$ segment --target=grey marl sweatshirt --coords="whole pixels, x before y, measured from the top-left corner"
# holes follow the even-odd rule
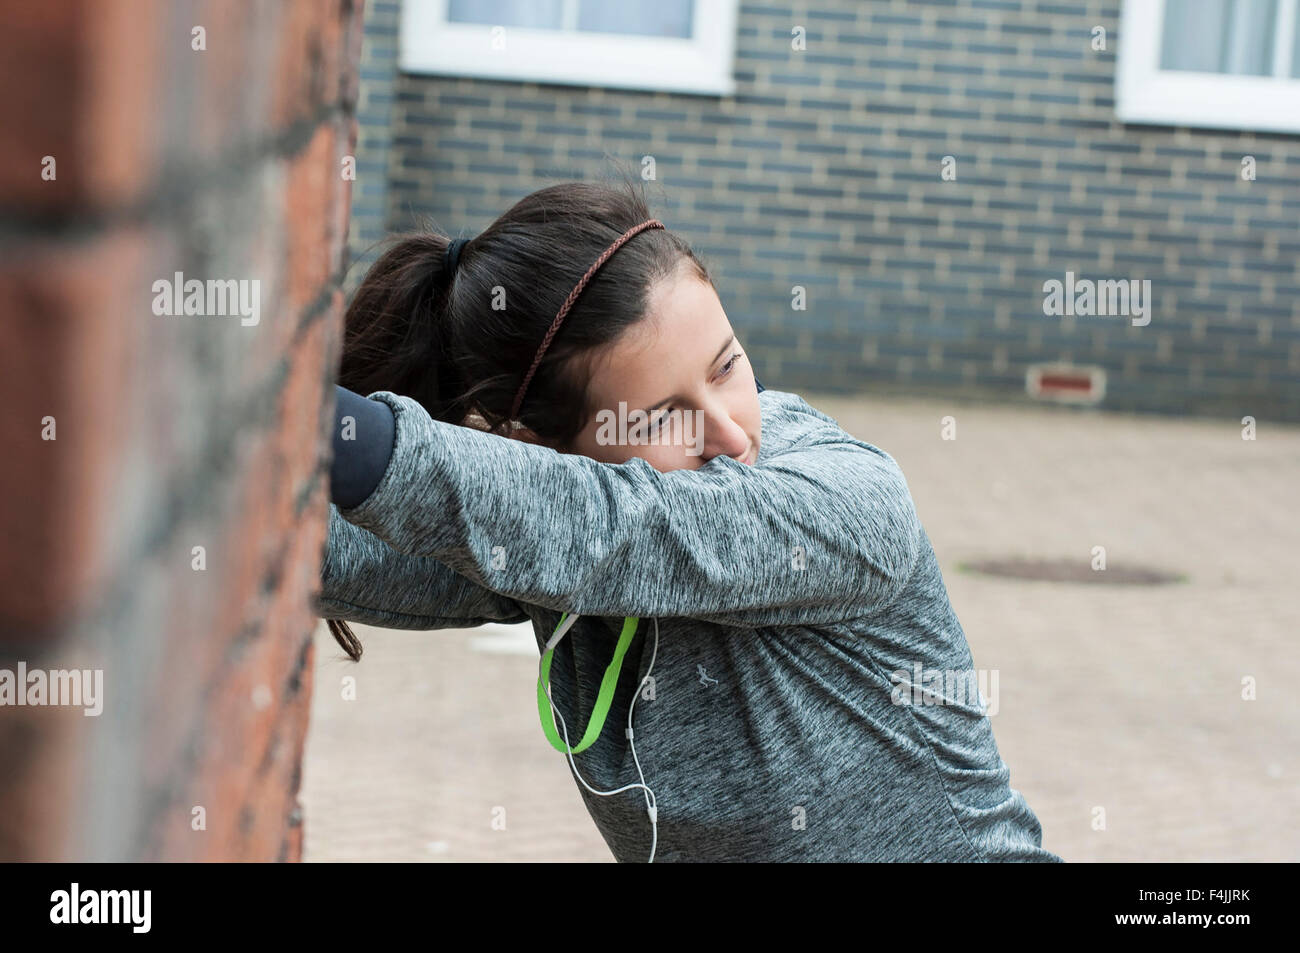
[[[604,729],[593,746],[573,757],[586,781],[602,791],[639,780],[624,733],[629,704],[650,662],[655,618],[660,632],[652,686],[634,705],[636,753],[658,803],[657,861],[1061,861],[1042,847],[1040,822],[1011,781],[979,697],[957,691],[918,705],[909,684],[915,668],[973,676],[973,660],[903,474],[889,453],[851,436],[796,394],[768,389],[760,393],[761,451],[753,467],[720,455],[697,469],[662,473],[638,458],[616,466],[434,420],[412,399],[384,391],[369,395],[394,410],[395,432],[391,462],[370,497],[348,510],[331,505],[329,535],[317,610],[322,616],[408,630],[531,621],[541,650],[566,610],[582,616],[555,649],[550,686],[573,743],[583,734],[625,615],[640,617]],[[617,861],[644,862],[650,855],[651,827],[641,789],[601,798],[578,786],[590,813]]]

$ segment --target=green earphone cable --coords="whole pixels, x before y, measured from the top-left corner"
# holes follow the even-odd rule
[[[610,663],[605,672],[598,692],[598,696],[585,732],[580,742],[571,749],[572,753],[579,753],[593,744],[601,732],[610,708],[624,658],[638,627],[639,617],[625,617],[624,625]],[[538,698],[539,714],[544,732],[552,745],[561,753],[571,753],[557,731],[549,697],[543,686],[543,680],[549,687],[549,668],[554,648],[546,649],[542,658],[541,675],[538,682]],[[567,611],[561,617],[557,632],[568,615]]]

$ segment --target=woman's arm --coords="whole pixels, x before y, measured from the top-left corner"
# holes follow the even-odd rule
[[[321,574],[321,592],[314,598],[316,611],[324,618],[362,622],[389,628],[422,629],[475,626],[487,622],[523,622],[528,618],[515,602],[471,582],[436,560],[398,553],[371,533],[340,518],[337,506],[353,507],[365,500],[373,491],[388,466],[394,443],[394,417],[388,406],[336,385],[335,423],[330,483],[332,500],[326,552]]]
[[[372,532],[402,554],[437,559],[469,579],[510,599],[555,610],[598,616],[684,616],[736,626],[830,623],[875,612],[897,596],[920,554],[920,528],[904,476],[891,455],[849,436],[796,395],[769,395],[770,422],[800,436],[751,467],[723,455],[694,470],[657,471],[641,458],[615,465],[433,420],[416,401],[386,391],[370,395],[393,409],[396,431],[392,459],[373,493],[360,506],[340,510],[341,517]]]
[[[359,622],[387,628],[414,629],[465,628],[491,622],[507,624],[528,621],[528,617],[515,601],[477,585],[435,559],[399,554],[371,532],[345,521],[331,503],[328,541],[321,576],[321,591],[313,600],[315,611],[323,618]]]

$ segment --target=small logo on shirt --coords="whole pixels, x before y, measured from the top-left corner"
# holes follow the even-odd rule
[[[718,680],[709,676],[702,665],[697,665],[697,670],[700,676],[700,684],[707,687],[710,684],[718,684]]]

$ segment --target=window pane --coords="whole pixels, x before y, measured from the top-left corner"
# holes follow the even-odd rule
[[[693,0],[580,0],[578,29],[582,31],[644,35],[664,37],[690,38],[693,12]]]
[[[1166,70],[1182,70],[1243,75],[1270,75],[1277,13],[1275,0],[1166,0],[1160,68]]]
[[[447,18],[451,22],[512,26],[529,28],[556,29],[561,28],[563,0],[449,0]]]
[[[1223,71],[1234,74],[1257,75],[1271,75],[1277,13],[1275,0],[1234,0],[1229,22],[1229,30],[1225,41]]]
[[[1295,35],[1293,44],[1291,64],[1291,76],[1294,78],[1300,78],[1300,15],[1296,16],[1295,31]]]

